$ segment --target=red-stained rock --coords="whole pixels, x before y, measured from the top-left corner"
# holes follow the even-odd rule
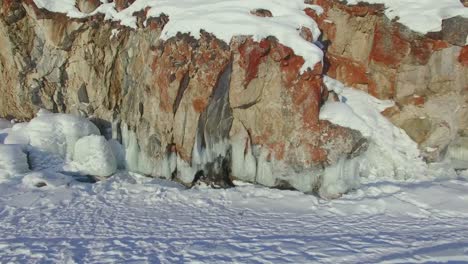
[[[375,30],[373,42],[373,47],[369,59],[374,61],[385,65],[391,68],[397,68],[410,51],[410,43],[403,39],[396,28],[392,27],[388,28],[382,24],[378,24]]]
[[[114,0],[114,3],[115,1],[117,11],[121,11],[121,10],[125,9],[135,2],[135,0]]]
[[[468,46],[464,46],[462,49],[458,58],[458,60],[464,67],[468,67]]]
[[[252,40],[248,40],[239,46],[239,52],[241,55],[241,59],[240,63],[242,67],[246,70],[246,76],[244,82],[244,86],[248,85],[252,79],[257,78],[259,64],[265,57],[270,51],[270,44],[269,40],[262,40],[259,45],[255,45]]]
[[[242,136],[239,145],[245,156],[252,155],[256,161],[268,164],[276,181],[266,183],[253,177],[248,180],[279,188],[286,183],[305,192],[311,192],[320,187],[320,174],[325,166],[336,163],[339,158],[351,155],[355,146],[363,137],[357,132],[319,120],[320,107],[326,95],[323,91],[323,66],[320,62],[312,69],[301,71],[305,60],[272,37],[256,42],[249,37],[238,37],[228,44],[203,31],[199,40],[182,33],[164,42],[159,39],[161,31],[170,18],[164,16],[149,19],[146,27],[147,9],[136,12],[138,29],[127,29],[116,22],[106,21],[99,15],[83,19],[71,19],[62,14],[55,14],[37,8],[32,0],[25,0],[22,4],[27,11],[23,17],[18,17],[9,25],[0,20],[0,77],[2,81],[0,85],[0,116],[14,116],[21,119],[29,119],[40,108],[94,117],[102,126],[102,131],[112,131],[116,139],[120,139],[127,151],[131,152],[127,166],[130,170],[149,175],[176,179],[191,187],[195,174],[202,171],[211,182],[223,186],[230,185],[227,176],[240,177],[244,175],[229,175],[230,149],[235,147],[231,140]],[[96,7],[100,2],[82,0],[77,8],[86,12]],[[130,0],[115,0],[117,10],[123,10],[135,1]],[[20,7],[4,0],[2,10],[20,11]],[[310,29],[302,28],[301,35],[310,42],[314,37]],[[294,173],[285,178],[281,168],[293,168]],[[362,81],[354,74],[349,74],[351,83]],[[303,180],[295,177],[304,177],[311,184],[293,185]],[[255,15],[269,16],[269,12],[258,10]],[[219,144],[228,144],[225,151]],[[363,8],[351,12],[362,13]]]
[[[316,20],[323,33],[323,39],[330,42],[327,54],[329,65],[327,74],[351,86],[367,92],[379,98],[396,100],[397,107],[384,113],[399,127],[422,115],[435,124],[432,129],[420,144],[422,150],[427,147],[441,150],[446,148],[456,133],[449,133],[445,130],[464,130],[468,125],[465,118],[468,114],[466,91],[468,86],[467,49],[465,45],[468,19],[459,17],[443,20],[441,32],[431,32],[425,35],[413,32],[407,27],[389,19],[382,14],[382,6],[365,4],[350,6],[336,0],[317,0],[309,2],[322,6],[325,12],[319,16],[313,11],[305,12]],[[454,114],[443,114],[442,109],[452,109],[446,111]]]
[[[328,58],[330,66],[327,73],[330,77],[338,79],[348,86],[357,87],[361,85],[369,85],[372,81],[369,77],[367,72],[368,70],[367,66],[361,63],[357,62],[345,57],[337,56],[330,54]]]
[[[208,103],[205,98],[197,98],[193,100],[193,109],[198,113],[202,113],[208,105]]]
[[[22,19],[26,14],[26,13],[20,2],[12,0],[4,0],[2,4],[2,6],[0,6],[0,14],[3,14],[3,18],[4,18],[6,23],[11,24],[16,22]]]
[[[310,42],[312,42],[313,38],[314,37],[312,32],[309,28],[305,27],[301,27],[301,31],[300,33],[301,37]]]

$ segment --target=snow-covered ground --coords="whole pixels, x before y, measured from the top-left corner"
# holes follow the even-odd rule
[[[281,191],[250,185],[242,185],[229,190],[197,189],[186,190],[174,183],[123,173],[96,184],[78,182],[67,176],[50,174],[46,176],[33,173],[0,184],[0,263],[180,263],[184,262],[215,263],[407,263],[437,262],[446,263],[468,262],[468,182],[460,179],[437,181],[365,183],[360,190],[352,192],[337,200],[327,201],[292,191]],[[50,186],[39,188],[31,186],[32,181],[41,177],[51,181]]]

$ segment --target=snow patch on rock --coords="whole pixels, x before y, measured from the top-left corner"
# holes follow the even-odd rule
[[[325,76],[324,81],[329,90],[339,94],[340,102],[326,102],[320,113],[320,119],[329,121],[338,125],[360,131],[370,142],[368,150],[361,157],[359,172],[362,176],[373,178],[390,178],[402,179],[415,178],[427,176],[427,165],[423,160],[417,145],[403,130],[395,126],[386,118],[380,113],[387,108],[393,106],[393,102],[380,100],[362,91],[346,87],[342,83]]]
[[[442,30],[442,20],[458,16],[468,18],[468,8],[465,8],[459,0],[347,0],[348,5],[354,5],[363,2],[374,4],[384,4],[386,8],[385,14],[390,19],[399,18],[398,22],[402,23],[414,31],[425,34],[429,32],[437,32]]]
[[[316,5],[305,4],[303,0],[258,0],[254,1],[248,0],[151,0],[137,0],[127,8],[119,12],[115,8],[115,3],[103,3],[96,10],[89,14],[83,13],[77,10],[74,0],[59,1],[53,0],[33,0],[37,6],[53,12],[65,13],[68,17],[79,18],[97,14],[104,14],[106,19],[116,21],[127,27],[136,28],[136,18],[134,14],[139,11],[146,10],[147,17],[158,17],[162,14],[169,16],[169,22],[165,26],[161,35],[162,40],[166,40],[180,33],[187,33],[196,38],[201,37],[201,31],[205,31],[214,35],[229,44],[234,36],[250,36],[256,41],[272,36],[276,37],[280,43],[293,49],[296,55],[303,57],[305,61],[301,71],[305,71],[309,68],[313,69],[316,64],[322,61],[323,53],[319,47],[301,37],[301,27],[310,28],[315,42],[320,35],[320,31],[315,21],[305,14],[304,10],[309,7],[319,13],[323,12],[322,8]],[[273,17],[261,17],[251,14],[251,11],[259,8],[268,10],[272,13]]]

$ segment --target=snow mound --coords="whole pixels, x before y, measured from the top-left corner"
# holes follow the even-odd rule
[[[105,19],[117,21],[121,24],[136,29],[136,18],[133,13],[146,9],[147,17],[158,17],[162,14],[169,16],[169,20],[161,35],[161,39],[166,40],[177,35],[177,33],[190,33],[194,38],[199,38],[202,30],[213,34],[228,44],[234,36],[250,36],[257,41],[270,36],[276,37],[280,43],[293,49],[296,55],[304,57],[305,62],[301,70],[304,71],[322,61],[323,53],[319,47],[301,37],[300,33],[302,26],[311,29],[315,41],[320,35],[320,31],[315,21],[305,14],[304,10],[309,7],[320,13],[324,11],[320,6],[305,4],[303,0],[214,0],[137,0],[127,8],[119,12],[115,8],[115,2],[109,3],[100,1],[104,3],[90,14],[81,13],[76,7],[74,0],[59,1],[53,0],[33,0],[37,6],[53,12],[65,13],[70,17],[80,18],[100,13],[105,15]],[[266,9],[272,13],[273,17],[261,17],[251,14],[251,10]]]
[[[13,127],[0,130],[0,134],[4,137],[0,145],[0,178],[5,178],[11,175],[22,174],[30,170],[55,172],[68,171],[103,177],[110,176],[116,172],[119,160],[122,164],[125,154],[117,142],[109,142],[101,136],[98,128],[88,119],[67,114],[54,114],[44,110],[40,110],[35,118],[29,122],[14,124]]]
[[[9,178],[7,177],[18,175],[16,174],[21,174],[25,173],[29,171],[28,159],[23,147],[18,145],[8,145],[0,144],[0,182],[4,178]]]
[[[103,136],[91,135],[92,136],[87,136],[80,139],[76,142],[73,160],[77,164],[80,169],[80,171],[90,175],[96,176],[107,177],[113,175],[117,170],[117,162],[115,157],[111,146],[108,142]]]
[[[437,32],[442,30],[442,20],[458,16],[468,18],[468,8],[464,7],[460,0],[347,0],[348,5],[354,5],[362,2],[366,2],[372,4],[385,4],[386,8],[385,14],[390,19],[394,19],[398,17],[398,22],[402,23],[414,31],[425,34],[429,32]]]
[[[10,121],[3,119],[0,118],[0,130],[7,129],[7,128],[11,128],[13,125]]]
[[[66,159],[71,159],[73,155],[75,144],[80,138],[90,135],[100,135],[99,129],[90,121],[85,118],[64,114],[52,114],[44,111],[40,111],[37,117],[33,119],[25,126],[19,129],[19,132],[10,134],[5,141],[7,142],[11,136],[15,136],[19,133],[24,133],[30,141],[22,143],[27,143],[41,151],[58,155]]]
[[[386,118],[380,113],[387,108],[393,106],[392,101],[383,101],[373,97],[365,92],[346,87],[342,83],[325,76],[324,81],[329,90],[335,91],[339,96],[341,102],[327,102],[320,111],[320,119],[329,121],[338,125],[360,131],[370,142],[369,148],[361,158],[359,171],[362,176],[366,176],[372,178],[385,178],[389,177],[399,179],[417,178],[427,176],[427,165],[422,159],[417,144],[401,129],[395,126]]]

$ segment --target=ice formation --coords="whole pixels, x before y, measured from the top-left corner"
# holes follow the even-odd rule
[[[3,179],[20,174],[28,172],[29,168],[28,164],[27,157],[24,147],[17,145],[8,145],[0,144],[0,182]]]
[[[156,175],[162,178],[169,179],[172,177],[172,172],[175,170],[176,166],[182,166],[182,162],[179,161],[174,153],[169,153],[165,156],[157,160],[146,155],[140,148],[137,137],[134,131],[129,130],[127,124],[123,123],[121,124],[122,140],[122,144],[120,147],[118,142],[113,139],[112,148],[116,157],[119,161],[119,167],[122,167],[130,171],[150,175]],[[191,176],[196,172],[190,171]]]
[[[357,189],[360,185],[360,180],[359,165],[361,161],[360,158],[355,158],[350,160],[346,160],[343,156],[337,163],[330,166],[326,168],[323,175],[323,179],[319,190],[319,194],[321,197],[332,198],[336,198],[340,195],[345,193],[352,189]]]
[[[468,169],[468,142],[467,138],[458,138],[449,146],[447,152],[446,157],[451,164],[455,169]]]

